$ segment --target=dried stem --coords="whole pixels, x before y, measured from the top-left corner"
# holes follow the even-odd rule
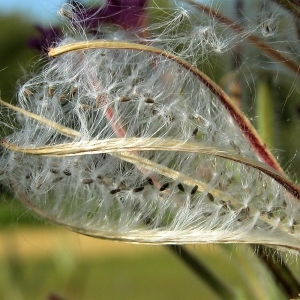
[[[234,105],[228,95],[213,81],[209,77],[181,58],[163,50],[145,45],[137,44],[133,43],[96,40],[94,41],[90,41],[74,43],[59,47],[50,49],[49,56],[53,57],[72,51],[88,49],[104,48],[107,49],[128,49],[153,53],[163,56],[174,61],[185,68],[200,80],[219,100],[235,121],[253,148],[266,164],[270,165],[278,171],[284,173],[277,161],[265,145],[261,139],[253,126],[240,110],[239,108]]]
[[[204,192],[209,190],[211,194],[224,200],[229,201],[233,204],[238,205],[238,200],[228,194],[217,189],[208,188],[208,185],[191,177],[164,166],[157,164],[150,160],[141,157],[137,155],[137,151],[159,151],[163,150],[170,151],[177,151],[212,155],[232,160],[257,169],[270,176],[282,185],[299,200],[299,189],[290,182],[281,174],[276,171],[272,168],[264,164],[254,161],[249,160],[243,157],[199,143],[195,144],[190,142],[184,142],[174,139],[165,139],[162,141],[156,138],[115,138],[109,139],[91,141],[77,142],[40,147],[21,147],[9,143],[4,139],[1,141],[3,146],[13,151],[27,153],[25,154],[52,156],[68,156],[94,154],[108,153],[120,159],[136,165],[140,170],[149,170],[154,171],[174,180],[180,178],[181,182],[192,187],[197,185],[198,189]],[[54,122],[54,128],[64,135],[68,132],[68,128]],[[261,219],[269,225],[269,219],[261,215]],[[31,116],[35,119],[44,122],[43,118],[38,118],[31,112]],[[80,136],[80,132],[75,132],[74,137]],[[19,113],[24,111],[20,108],[18,108]],[[49,126],[49,122],[43,123]],[[53,217],[47,217],[52,221]],[[13,109],[13,105],[8,106]],[[285,227],[280,229],[285,231]],[[13,189],[17,190],[16,185]],[[24,196],[19,197],[24,199]]]
[[[247,40],[261,50],[266,54],[271,57],[276,61],[280,62],[286,67],[293,72],[300,78],[300,66],[295,62],[291,58],[287,57],[280,52],[274,49],[265,43],[259,38],[255,35],[249,34],[243,29],[243,27],[235,23],[227,17],[223,15],[209,7],[195,2],[191,0],[182,0],[196,7],[200,10],[204,12],[208,15],[214,18],[219,22],[224,25],[225,25],[237,34],[245,36]],[[283,1],[286,2],[288,1]]]
[[[24,115],[31,118],[52,128],[56,130],[66,136],[71,137],[78,137],[79,133],[76,131],[67,127],[61,125],[55,122],[48,119],[42,117],[38,115],[22,109],[21,108],[8,103],[7,102],[0,99],[0,104],[1,104],[7,107]]]
[[[246,158],[235,154],[199,143],[184,142],[180,140],[173,139],[141,138],[134,138],[117,138],[79,142],[75,142],[39,147],[21,147],[10,143],[3,139],[1,144],[10,150],[34,155],[51,156],[56,156],[60,157],[93,154],[98,154],[109,153],[131,162],[135,164],[143,167],[147,166],[147,169],[159,169],[161,173],[171,178],[177,178],[179,173],[165,167],[156,164],[150,161],[133,154],[132,151],[176,151],[192,153],[196,153],[204,155],[210,155],[225,158],[254,168],[266,174],[271,177],[283,186],[296,198],[300,200],[300,188],[288,180],[283,174],[276,171],[267,165]],[[179,175],[185,184],[193,186],[196,184],[204,191],[206,187],[205,184],[189,177],[185,180],[183,175]]]

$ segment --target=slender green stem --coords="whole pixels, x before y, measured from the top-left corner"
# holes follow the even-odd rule
[[[257,111],[257,128],[260,135],[262,139],[265,143],[269,149],[274,148],[273,139],[274,141],[274,105],[272,97],[272,93],[270,83],[266,79],[261,79],[257,86],[257,99],[256,103]]]
[[[196,273],[196,275],[204,281],[221,299],[227,300],[232,300],[236,298],[234,292],[214,275],[211,271],[190,253],[182,246],[178,245],[166,245],[165,247],[171,251],[180,259],[192,270]]]
[[[295,277],[291,271],[282,260],[280,256],[277,251],[264,246],[265,247],[254,245],[251,246],[255,249],[255,252],[260,259],[267,267],[271,272],[276,282],[285,294],[291,298],[297,297],[300,293],[300,284]]]

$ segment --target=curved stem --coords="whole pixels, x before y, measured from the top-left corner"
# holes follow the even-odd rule
[[[272,273],[275,280],[279,285],[285,294],[289,296],[289,298],[293,298],[298,296],[300,292],[300,284],[295,277],[288,267],[281,258],[278,252],[265,246],[263,247],[260,245],[251,245],[257,255],[260,259]],[[270,255],[268,255],[268,251],[271,251]],[[280,263],[277,262],[280,261]]]
[[[211,287],[216,294],[222,299],[227,300],[231,300],[235,299],[235,295],[232,290],[221,281],[200,261],[190,253],[182,246],[178,245],[165,245],[165,247],[173,253],[180,259],[204,281],[207,285]]]
[[[60,123],[55,122],[43,117],[25,110],[21,108],[8,103],[7,102],[0,99],[0,104],[1,104],[13,110],[33,119],[50,127],[51,128],[56,130],[62,134],[69,137],[78,137],[80,134],[76,131],[72,129],[59,124]]]
[[[161,49],[135,43],[95,40],[91,41],[79,42],[50,49],[48,55],[54,57],[71,51],[75,51],[87,49],[95,49],[99,48],[110,49],[129,49],[152,53],[163,56],[175,62],[183,67],[190,72],[197,78],[217,97],[224,107],[235,121],[237,125],[259,156],[265,163],[273,167],[278,171],[283,173],[282,169],[275,158],[267,148],[261,139],[253,126],[240,110],[239,108],[234,105],[228,95],[213,81],[206,75],[200,71],[195,67],[183,59]]]
[[[184,183],[190,185],[199,185],[199,188],[205,189],[204,184],[168,168],[158,165],[153,162],[129,152],[136,151],[175,151],[191,153],[206,154],[231,160],[254,168],[262,172],[271,177],[279,183],[295,197],[300,200],[300,188],[291,182],[281,173],[268,166],[257,161],[251,160],[241,156],[199,143],[183,142],[175,139],[141,138],[134,138],[117,138],[91,141],[75,142],[39,147],[21,147],[10,143],[3,139],[1,144],[9,150],[35,155],[50,156],[71,156],[93,154],[104,154],[102,153],[114,154],[122,159],[143,167],[147,166],[148,169],[153,169],[160,170],[161,174],[167,175],[169,177],[176,178],[179,176]]]
[[[266,54],[271,57],[275,60],[281,63],[296,74],[300,78],[300,66],[290,58],[285,56],[280,52],[272,48],[267,44],[265,43],[259,38],[254,35],[247,33],[243,28],[243,27],[235,23],[231,20],[225,16],[216,11],[211,8],[201,4],[195,2],[191,0],[183,0],[183,1],[192,5],[219,21],[221,24],[225,25],[233,31],[238,34],[245,36],[247,40],[261,50]],[[277,1],[280,2],[288,2],[286,1]]]
[[[296,0],[270,0],[277,4],[281,6],[293,14],[294,14],[295,17],[300,18],[300,2]]]

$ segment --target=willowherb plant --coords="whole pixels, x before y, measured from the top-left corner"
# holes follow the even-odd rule
[[[168,18],[145,27],[128,30],[99,23],[96,36],[101,34],[101,39],[95,39],[95,35],[85,31],[72,6],[67,4],[60,12],[68,22],[67,27],[72,28],[49,52],[50,59],[41,72],[21,86],[18,95],[18,107],[1,101],[2,104],[16,112],[17,125],[13,133],[2,140],[3,152],[1,159],[1,181],[12,189],[25,205],[39,214],[74,231],[93,236],[135,242],[163,244],[210,243],[257,243],[293,249],[300,249],[300,189],[289,181],[250,123],[222,90],[193,64],[200,58],[230,49],[239,42],[250,37],[262,26],[264,35],[271,35],[271,26],[262,22],[247,31],[226,27],[230,35],[220,33],[215,27],[215,21],[202,21],[196,16],[195,7],[185,6],[168,10]]]

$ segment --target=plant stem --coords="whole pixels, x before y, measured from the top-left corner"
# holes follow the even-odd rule
[[[183,263],[196,273],[197,276],[202,280],[222,299],[227,300],[225,299],[231,300],[235,299],[235,295],[232,290],[221,281],[204,265],[198,260],[181,245],[166,245],[165,247],[175,254],[179,259],[183,261]]]
[[[189,63],[181,58],[171,53],[158,48],[148,46],[134,43],[126,42],[105,41],[100,40],[79,42],[50,49],[48,54],[51,58],[68,52],[81,50],[102,48],[107,49],[129,49],[152,53],[165,57],[180,65],[191,73],[209,89],[213,93],[235,121],[237,126],[240,128],[244,135],[251,145],[254,151],[262,158],[264,162],[278,171],[284,173],[278,162],[265,145],[255,129],[248,119],[244,115],[232,102],[228,95],[212,80],[206,75]]]
[[[257,86],[257,124],[257,128],[260,135],[262,139],[265,143],[269,149],[274,148],[273,140],[274,134],[273,135],[274,129],[274,108],[271,89],[270,84],[267,80],[261,78]]]
[[[281,6],[290,12],[293,13],[295,17],[300,18],[300,5],[299,1],[293,0],[272,0],[272,1]]]
[[[287,296],[290,298],[297,297],[300,292],[300,285],[293,274],[290,270],[286,265],[280,256],[277,251],[264,246],[265,247],[254,245],[251,246],[255,249],[255,252],[262,262],[266,265],[268,269],[272,274],[276,282]],[[271,251],[268,256],[268,251]]]
[[[208,15],[215,19],[222,24],[226,26],[239,35],[245,36],[248,41],[264,52],[267,56],[272,57],[275,61],[279,62],[292,71],[300,78],[300,66],[295,62],[288,57],[284,56],[281,52],[274,49],[267,44],[262,41],[261,39],[254,35],[246,32],[243,27],[232,21],[232,20],[209,7],[208,6],[197,3],[192,0],[183,0],[187,3],[194,6]]]

